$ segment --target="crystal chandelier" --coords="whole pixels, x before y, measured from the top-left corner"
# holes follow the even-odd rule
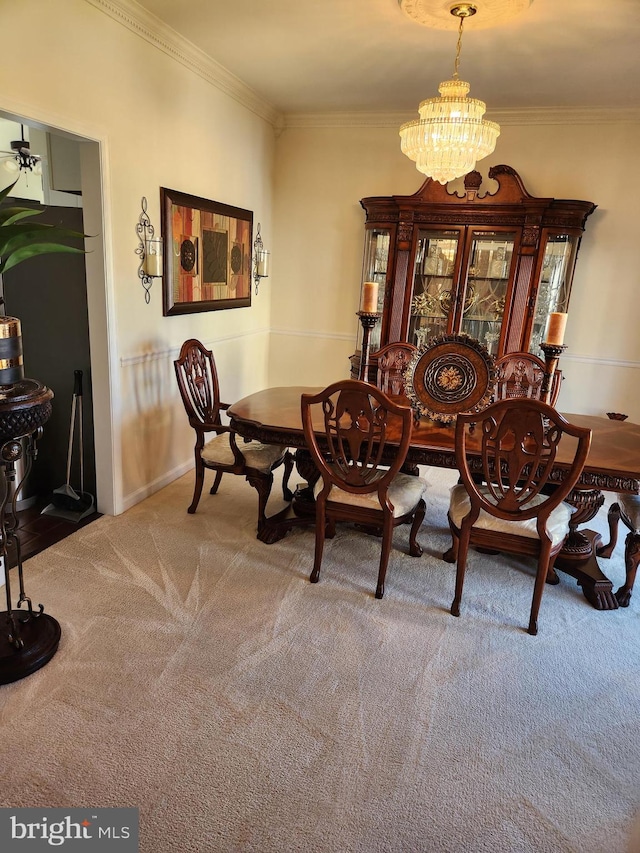
[[[459,18],[459,28],[453,78],[441,83],[439,87],[440,97],[429,98],[421,103],[418,110],[420,118],[403,124],[400,129],[401,151],[416,163],[416,168],[424,174],[443,184],[462,176],[473,170],[476,162],[493,152],[500,129],[497,123],[482,119],[487,107],[484,102],[467,96],[471,84],[458,79],[458,74],[464,19],[476,14],[476,6],[462,2],[451,7],[451,14]]]

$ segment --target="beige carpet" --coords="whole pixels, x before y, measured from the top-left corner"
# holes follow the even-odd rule
[[[225,477],[218,496],[203,495],[197,515],[187,516],[193,481],[189,474],[120,517],[104,517],[26,563],[27,591],[62,623],[59,652],[45,668],[22,681],[1,687],[2,806],[132,806],[140,808],[141,850],[150,853],[170,851],[292,851],[468,853],[623,853],[640,799],[640,589],[628,609],[602,613],[591,608],[570,576],[544,591],[537,638],[526,633],[534,567],[508,557],[486,557],[472,552],[460,619],[449,615],[455,569],[438,558],[448,544],[445,515],[451,472],[428,471],[432,486],[421,538],[426,554],[419,560],[393,550],[384,601],[373,599],[380,541],[344,528],[327,545],[320,584],[308,584],[313,552],[313,532],[297,531],[271,547],[255,540],[256,493],[240,478]],[[604,568],[617,589],[624,577],[621,543]],[[400,529],[395,544],[406,549],[409,529]],[[596,524],[606,530],[604,512]]]

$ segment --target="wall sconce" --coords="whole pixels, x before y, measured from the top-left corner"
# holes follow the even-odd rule
[[[136,228],[136,232],[141,241],[135,253],[140,257],[140,263],[138,269],[138,275],[145,290],[145,303],[150,304],[150,289],[154,278],[163,276],[163,265],[162,240],[154,238],[154,229],[147,212],[147,198],[142,196],[141,205],[142,210]]]
[[[254,269],[253,276],[255,283],[255,293],[258,294],[258,288],[260,280],[269,276],[269,272],[270,252],[264,249],[260,231],[260,222],[257,226],[256,237],[254,243]]]

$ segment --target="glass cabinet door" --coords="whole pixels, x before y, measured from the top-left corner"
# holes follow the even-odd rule
[[[378,311],[383,312],[384,306],[385,292],[389,260],[390,238],[390,229],[367,229],[365,236],[365,243],[362,282],[378,282]],[[371,331],[370,338],[370,351],[372,352],[380,348],[382,322],[378,322]],[[362,326],[358,322],[357,346],[361,351],[363,333]]]
[[[458,301],[458,310],[462,312],[460,330],[481,342],[493,356],[498,353],[516,237],[516,232],[498,231],[473,231],[471,237],[471,244],[466,285],[463,296]]]
[[[575,257],[580,237],[568,234],[552,234],[548,237],[543,256],[541,274],[537,294],[529,345],[529,351],[534,354],[540,356],[540,343],[542,342],[549,314],[553,312],[567,312],[571,286],[571,278],[575,263]]]
[[[410,308],[409,325],[407,338],[408,342],[420,347],[432,338],[447,333],[455,289],[454,277],[460,234],[460,230],[419,230],[417,240]]]

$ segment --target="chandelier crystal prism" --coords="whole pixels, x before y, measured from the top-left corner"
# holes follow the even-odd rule
[[[473,170],[476,162],[493,152],[500,129],[499,125],[483,118],[487,105],[481,100],[467,97],[470,87],[470,83],[457,79],[464,19],[476,13],[476,7],[467,3],[454,5],[449,11],[460,20],[453,78],[439,83],[440,97],[429,98],[421,103],[418,110],[420,118],[403,124],[399,130],[402,152],[413,161],[420,172],[443,184],[462,176]]]

